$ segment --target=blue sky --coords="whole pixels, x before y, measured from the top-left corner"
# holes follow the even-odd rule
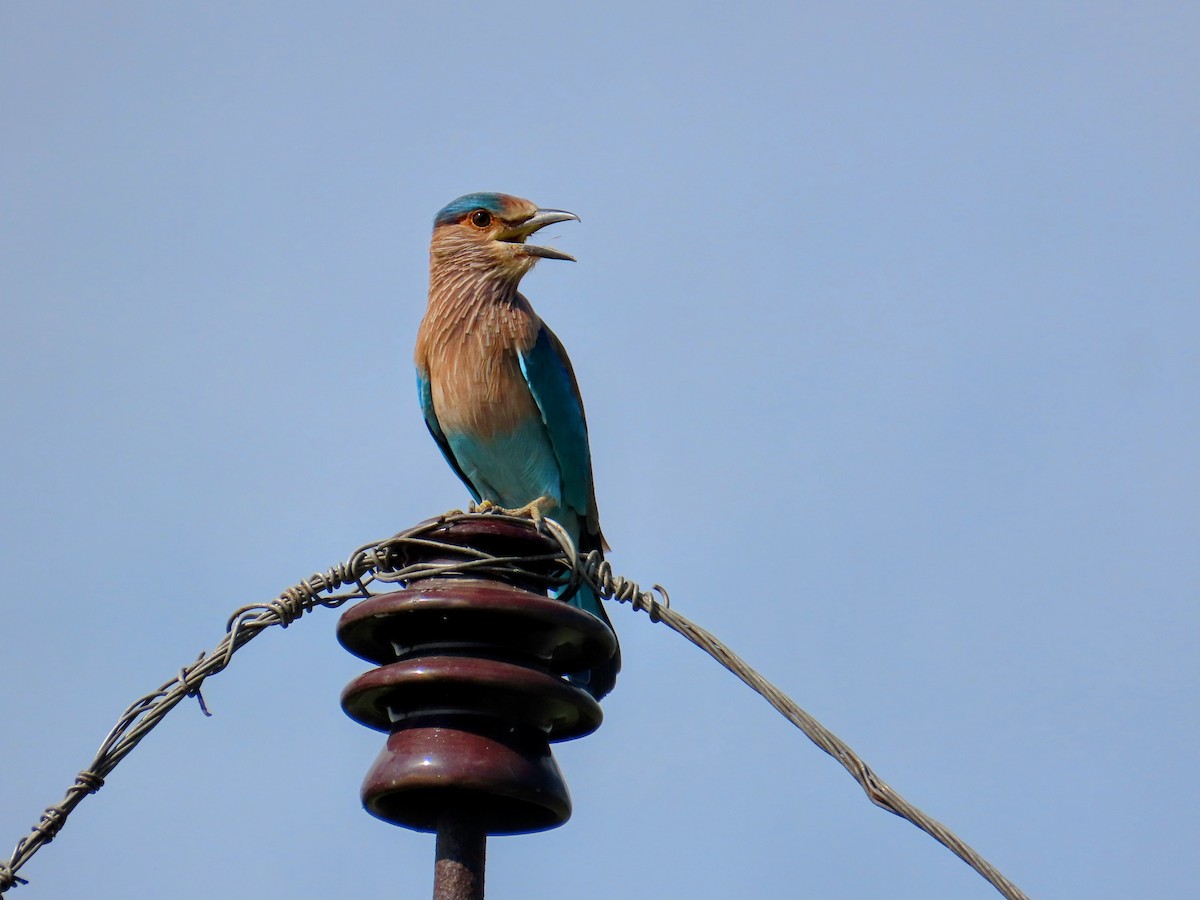
[[[0,668],[0,836],[14,844],[89,759],[120,710],[218,641],[228,613],[467,498],[423,430],[409,360],[426,293],[428,231],[435,210],[466,191],[505,190],[582,216],[548,231],[579,263],[542,263],[524,290],[571,351],[589,414],[600,512],[618,572],[669,586],[677,609],[712,630],[859,751],[887,782],[956,831],[1034,897],[1176,897],[1195,892],[1200,795],[1193,773],[1198,727],[1200,344],[1200,12],[1185,3],[482,5],[89,3],[0,5],[0,342],[3,664]],[[574,818],[557,832],[491,841],[488,879],[493,896],[652,897],[988,898],[992,888],[922,833],[871,806],[844,772],[708,659],[645,617],[615,608],[626,664],[599,733],[556,749],[574,798]],[[338,693],[364,666],[336,645],[332,612],[258,639],[204,689],[213,719],[185,704],[140,746],[26,868],[21,897],[381,898],[429,893],[433,839],[383,825],[359,809],[358,786],[382,741],[341,714]]]

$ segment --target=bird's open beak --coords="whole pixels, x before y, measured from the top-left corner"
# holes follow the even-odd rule
[[[579,221],[579,216],[566,211],[551,209],[538,209],[532,216],[515,228],[503,239],[515,243],[521,244],[523,254],[541,258],[574,261],[574,257],[549,247],[531,245],[524,242],[528,237],[545,226],[571,220]]]

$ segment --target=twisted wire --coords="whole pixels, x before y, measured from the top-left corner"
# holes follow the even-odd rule
[[[585,581],[602,597],[628,604],[675,631],[718,661],[847,769],[875,804],[911,822],[948,848],[1011,900],[1028,900],[1027,896],[955,834],[904,799],[872,771],[851,748],[760,675],[717,638],[670,608],[668,592],[657,583],[650,591],[615,573],[597,550],[581,557],[564,529],[551,519],[542,520],[542,527],[560,544],[560,552],[519,556],[499,556],[461,545],[450,545],[428,536],[441,527],[478,516],[456,512],[431,520],[385,540],[364,544],[345,561],[291,586],[270,602],[239,607],[228,619],[225,634],[211,651],[201,652],[194,662],[181,668],[177,676],[128,706],[103,741],[93,760],[75,778],[61,802],[47,808],[28,834],[20,840],[8,861],[0,863],[0,893],[27,882],[16,873],[44,845],[51,842],[83,798],[101,789],[107,776],[171,710],[187,697],[195,697],[204,715],[210,715],[200,690],[204,681],[228,667],[234,653],[269,627],[284,627],[320,607],[335,609],[349,601],[370,597],[373,582],[405,584],[431,577],[473,575],[510,578],[551,588],[574,588]],[[446,563],[404,563],[406,549],[448,550],[467,559]],[[488,518],[498,518],[528,525],[528,520],[489,513]],[[546,575],[546,562],[560,565],[558,575]]]
[[[704,651],[769,703],[822,750],[838,761],[861,786],[872,803],[912,823],[949,849],[989,882],[1008,900],[1029,900],[1024,893],[955,833],[908,801],[883,780],[842,740],[772,684],[711,633],[671,609],[669,596],[662,586],[654,584],[651,591],[645,591],[635,582],[615,574],[599,552],[593,551],[580,560],[571,546],[569,538],[557,523],[546,522],[563,547],[564,554],[601,597],[631,604],[633,609],[645,611],[653,622],[661,622]]]

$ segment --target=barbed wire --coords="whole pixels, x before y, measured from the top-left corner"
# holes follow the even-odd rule
[[[269,603],[240,607],[228,619],[225,634],[211,652],[203,652],[174,678],[129,706],[103,741],[93,760],[78,774],[61,802],[47,808],[29,834],[20,840],[8,861],[0,863],[0,894],[27,881],[16,874],[42,846],[52,841],[81,801],[104,786],[106,777],[172,709],[189,696],[196,698],[204,715],[210,715],[200,690],[205,679],[226,669],[234,653],[267,628],[288,625],[319,607],[335,609],[348,602],[373,596],[370,586],[375,581],[404,584],[431,577],[470,574],[517,579],[550,587],[587,582],[603,597],[627,604],[664,624],[699,647],[765,699],[818,746],[841,763],[859,783],[873,803],[905,819],[932,836],[978,872],[1009,900],[1028,900],[1027,896],[950,830],[915,807],[882,780],[845,743],[764,678],[714,636],[670,608],[668,592],[658,584],[646,592],[635,582],[615,574],[598,551],[581,556],[563,528],[551,519],[542,520],[543,528],[560,544],[560,552],[525,556],[501,556],[428,537],[441,528],[482,514],[454,512],[429,521],[387,539],[362,545],[344,562],[302,580]],[[455,562],[405,564],[405,548],[449,550],[460,559]],[[546,576],[547,562],[562,566],[561,577]],[[503,519],[528,525],[529,520],[488,513],[488,519]]]
[[[557,523],[547,522],[568,556],[572,569],[588,580],[600,596],[631,604],[633,609],[646,612],[652,621],[661,622],[703,650],[762,697],[820,748],[839,762],[861,786],[872,803],[908,821],[945,846],[982,876],[1009,900],[1030,900],[1022,891],[951,830],[909,802],[884,781],[843,741],[750,666],[715,636],[670,608],[669,595],[661,585],[654,584],[651,591],[645,591],[635,582],[614,574],[609,563],[595,550],[579,561],[569,538]]]

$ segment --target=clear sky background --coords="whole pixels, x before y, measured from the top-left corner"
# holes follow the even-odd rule
[[[125,706],[218,642],[230,610],[272,596],[353,549],[467,500],[421,425],[410,353],[425,299],[431,216],[466,191],[505,190],[582,216],[547,231],[579,264],[543,262],[523,287],[571,352],[587,404],[600,508],[618,572],[669,587],[677,609],[712,630],[859,751],[887,782],[956,831],[1034,897],[1193,897],[1197,885],[1200,571],[1200,7],[1184,3],[701,4],[37,3],[0,5],[0,491],[4,590],[0,650],[0,848],[4,853],[62,793]],[[993,889],[929,837],[871,805],[845,772],[699,651],[624,606],[612,610],[626,665],[597,734],[557,749],[576,807],[561,830],[490,841],[489,896],[589,898],[990,898]],[[189,702],[171,714],[26,868],[20,898],[394,898],[429,894],[433,839],[377,822],[361,810],[357,788],[383,739],[344,718],[338,692],[366,666],[339,648],[330,611],[262,636],[204,689],[213,719]]]

